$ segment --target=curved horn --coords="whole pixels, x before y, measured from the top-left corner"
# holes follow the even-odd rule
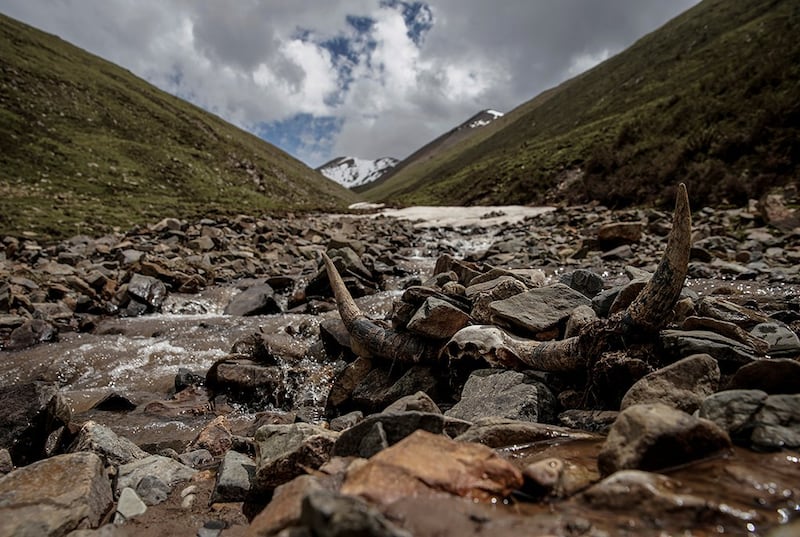
[[[678,185],[672,226],[665,252],[653,276],[625,312],[623,322],[635,328],[653,331],[660,329],[668,319],[683,287],[687,275],[691,244],[691,214],[686,186],[682,183]]]
[[[411,334],[399,332],[381,327],[366,317],[358,307],[345,285],[339,273],[334,264],[327,254],[323,252],[322,256],[341,318],[350,335],[354,352],[361,356],[372,357],[416,363],[427,360],[435,359],[438,355],[438,348]]]

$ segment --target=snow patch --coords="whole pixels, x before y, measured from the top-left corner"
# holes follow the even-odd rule
[[[400,161],[391,157],[385,157],[374,160],[362,159],[354,157],[340,157],[316,169],[322,174],[332,180],[348,188],[353,188],[367,184],[376,180],[393,168]]]

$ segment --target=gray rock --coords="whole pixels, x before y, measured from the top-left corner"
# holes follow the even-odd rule
[[[800,362],[793,359],[765,359],[752,362],[738,369],[729,382],[727,389],[731,390],[738,389],[749,389],[762,390],[769,394],[794,393],[798,391],[798,378],[800,378]]]
[[[123,524],[130,519],[147,511],[147,505],[143,502],[132,488],[126,487],[121,491],[116,510],[114,521],[115,524]]]
[[[23,466],[47,456],[46,445],[48,437],[55,431],[69,423],[71,416],[71,410],[54,384],[41,382],[0,386],[0,447],[8,450],[15,465]]]
[[[720,377],[719,367],[715,359],[706,354],[699,354],[690,356],[651,373],[638,380],[628,391],[623,398],[620,406],[621,410],[636,404],[661,402],[690,414],[698,409],[703,400],[717,390]]]
[[[407,326],[409,330],[433,339],[448,339],[470,322],[470,316],[465,312],[449,303],[434,297],[429,297],[411,318]]]
[[[331,449],[338,437],[338,433],[306,423],[298,423],[287,425],[264,425],[257,430],[254,439],[256,446],[256,469],[251,489],[260,493],[271,493],[274,488],[291,480],[300,475],[307,473],[308,469],[316,469],[330,458]]]
[[[110,428],[90,420],[84,423],[79,432],[78,436],[69,449],[70,452],[88,451],[93,452],[102,457],[107,464],[117,466],[148,457],[148,453],[126,438],[117,436]]]
[[[251,483],[255,474],[256,463],[246,455],[230,450],[226,454],[219,468],[214,488],[212,493],[210,502],[237,502],[244,501],[251,487]]]
[[[5,349],[10,351],[23,349],[29,347],[42,343],[56,341],[58,337],[58,330],[50,323],[41,319],[24,320],[21,325],[11,331],[8,341],[5,345]]]
[[[677,465],[701,458],[732,446],[727,433],[712,421],[695,417],[661,403],[634,405],[622,411],[610,431],[598,457],[598,468],[603,476],[624,469],[655,470]]]
[[[756,448],[766,450],[793,449],[800,448],[800,394],[769,395],[763,405],[754,418],[754,427],[751,438],[752,444]]]
[[[303,499],[301,519],[302,524],[309,528],[312,534],[318,537],[341,537],[358,536],[381,537],[411,537],[410,533],[397,527],[384,516],[378,509],[359,498],[340,494],[332,491],[321,490],[310,493]]]
[[[334,431],[342,431],[355,425],[363,419],[363,412],[356,410],[330,420],[330,428]]]
[[[3,448],[4,449],[0,449],[0,475],[4,475],[10,472],[14,469],[13,461],[12,461],[10,453],[7,449]]]
[[[178,455],[180,462],[187,466],[194,468],[200,468],[213,462],[214,460],[214,456],[208,449],[203,448],[199,449],[195,449]]]
[[[152,476],[156,477],[171,487],[179,482],[188,480],[197,474],[197,471],[169,458],[157,455],[150,455],[149,457],[119,466],[116,488],[118,492],[127,487],[135,488],[139,481],[146,476]]]
[[[800,355],[800,338],[790,329],[782,324],[774,323],[759,323],[749,332],[754,336],[766,341],[769,345],[767,353],[772,357],[795,357]]]
[[[226,315],[241,316],[248,316],[272,314],[281,312],[281,309],[275,298],[274,290],[268,284],[264,283],[259,285],[255,285],[234,296],[226,307],[224,312]]]
[[[160,308],[166,298],[167,290],[164,283],[152,277],[143,275],[135,272],[128,283],[127,290],[128,294],[137,300],[145,304],[154,310]]]
[[[490,308],[495,322],[503,327],[532,334],[548,334],[557,335],[558,324],[565,321],[578,305],[588,305],[592,302],[584,295],[563,284],[556,284],[551,286],[543,287],[518,294],[506,299],[492,302]]]
[[[112,491],[102,460],[96,454],[83,452],[55,456],[17,469],[0,479],[0,535],[29,536],[47,536],[60,537],[75,529],[97,527],[113,503]]]
[[[259,402],[277,404],[281,401],[285,390],[283,371],[279,366],[266,366],[251,360],[242,358],[231,357],[220,360],[211,366],[206,376],[206,384],[215,391],[226,393],[235,401],[246,403],[255,401]]]
[[[720,369],[724,372],[730,372],[744,365],[759,359],[758,353],[752,348],[739,342],[710,331],[700,330],[685,331],[679,330],[665,330],[660,333],[661,344],[668,356],[678,359],[692,354],[708,354],[718,361]]]
[[[435,413],[442,413],[437,404],[424,392],[419,391],[414,394],[402,397],[388,406],[383,411],[384,413],[397,412],[415,411]]]
[[[706,296],[701,299],[697,306],[698,314],[702,316],[710,317],[733,323],[746,329],[750,329],[760,323],[771,322],[771,319],[753,310],[723,299],[711,296]]]
[[[564,339],[578,335],[583,328],[594,321],[598,318],[593,308],[588,305],[582,305],[575,308],[568,318],[564,333]]]
[[[604,280],[600,275],[592,271],[585,269],[577,269],[575,271],[563,274],[560,278],[560,282],[581,293],[587,297],[592,298],[602,291],[604,286]]]
[[[456,441],[480,443],[493,448],[497,448],[558,439],[569,440],[596,438],[596,435],[589,434],[584,432],[557,426],[502,418],[482,418],[475,421],[469,429],[455,438]]]
[[[135,491],[139,497],[145,504],[150,506],[159,504],[165,501],[168,497],[171,491],[171,487],[166,483],[157,477],[152,475],[145,475],[136,485]]]
[[[728,432],[731,437],[738,442],[748,444],[751,436],[755,417],[766,401],[768,394],[759,390],[729,390],[713,394],[704,400],[699,410],[699,417],[712,421]]]
[[[479,370],[472,373],[465,384],[461,394],[461,400],[444,415],[471,421],[487,417],[499,417],[516,420],[538,422],[550,422],[554,420],[557,401],[548,387],[521,372],[496,370]]]
[[[596,433],[607,433],[619,415],[619,411],[586,410],[576,409],[571,409],[563,412],[558,415],[559,422],[566,427]]]
[[[603,249],[606,250],[623,245],[632,244],[638,242],[641,238],[643,230],[643,224],[640,222],[617,222],[602,225],[597,232],[597,239]]]

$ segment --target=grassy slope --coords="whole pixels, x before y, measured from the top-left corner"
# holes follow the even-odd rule
[[[668,200],[670,187],[679,181],[687,181],[695,203],[739,203],[762,192],[768,185],[797,180],[800,150],[800,5],[794,0],[706,0],[624,51],[593,69],[529,101],[463,143],[404,170],[379,187],[363,193],[366,199],[409,203],[539,203],[556,199],[578,203],[594,199],[614,206]],[[579,179],[559,193],[557,185],[579,168]]]
[[[183,217],[314,209],[339,209],[355,199],[354,195],[275,147],[190,104],[153,87],[131,73],[56,38],[0,14],[0,220],[0,235],[30,232],[53,238],[152,221],[168,216]]]

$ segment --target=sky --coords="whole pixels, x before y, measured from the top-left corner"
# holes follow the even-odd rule
[[[697,0],[435,0],[425,2],[385,0],[0,0],[0,12],[46,31],[124,67],[153,84],[210,111],[280,147],[313,168],[339,155],[371,159],[389,156],[401,159],[485,108],[507,112],[545,90],[609,58],[695,4]]]

